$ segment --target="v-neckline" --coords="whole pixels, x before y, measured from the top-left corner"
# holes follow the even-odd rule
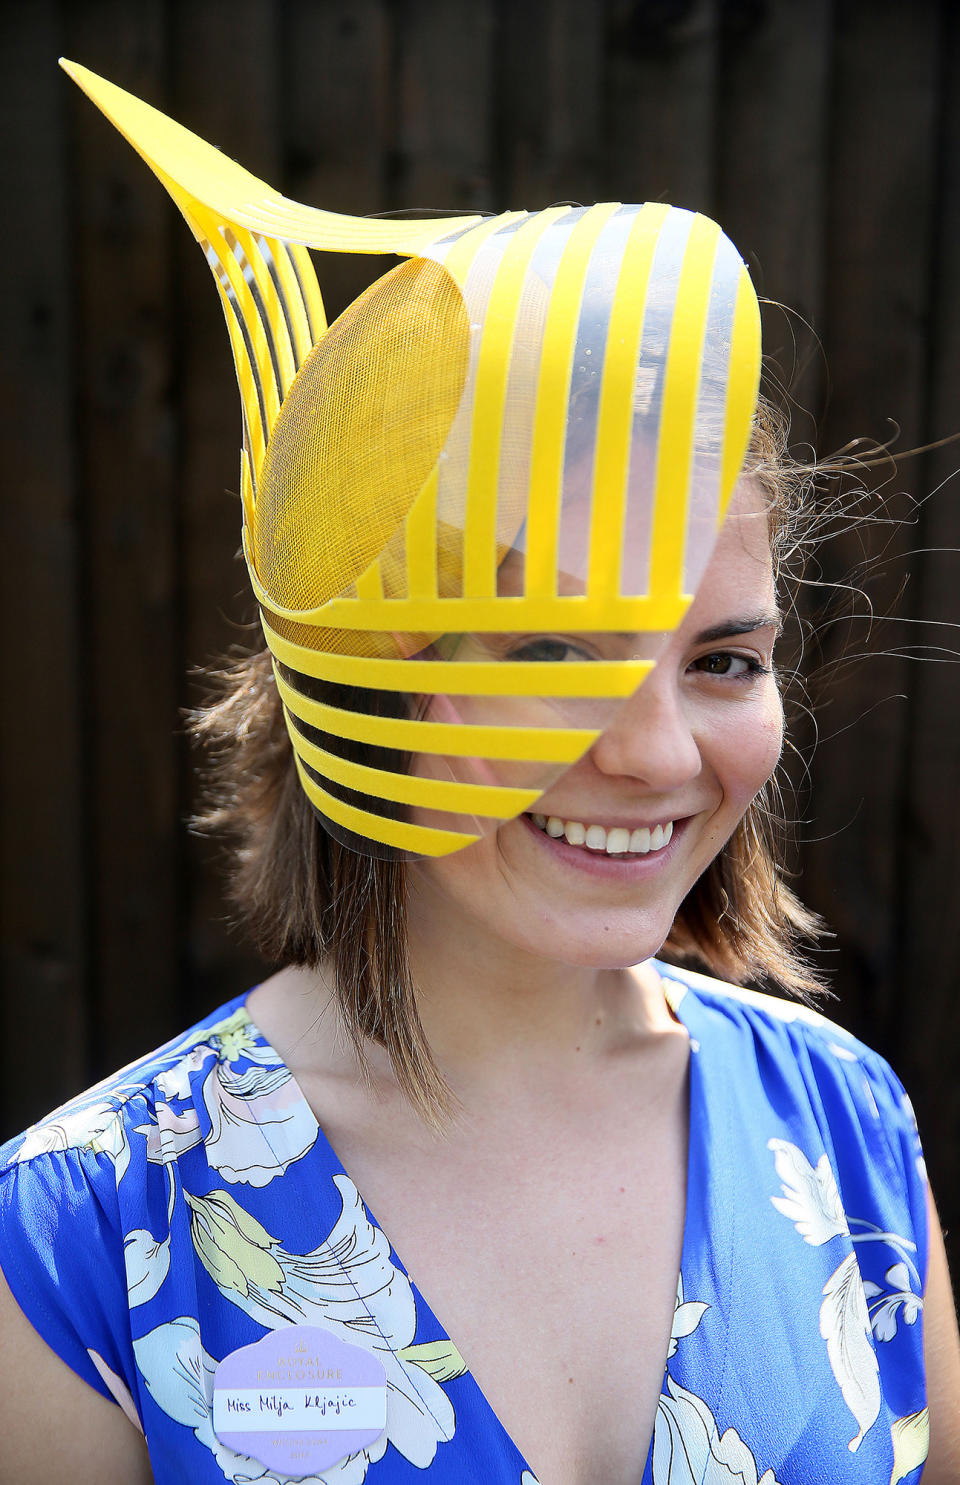
[[[660,976],[670,1011],[685,1029],[690,1040],[686,1179],[679,1279],[693,1268],[702,1271],[703,1264],[693,1262],[696,1251],[710,1248],[714,1267],[721,1258],[729,1265],[729,1203],[715,1203],[708,1199],[711,1169],[706,1140],[706,1109],[702,1044],[680,1006],[697,1006],[696,997],[676,969],[652,960],[653,966]],[[542,1483],[478,1384],[457,1344],[409,1273],[405,1263],[331,1143],[318,1119],[318,1137],[336,1174],[341,1174],[354,1186],[368,1221],[387,1239],[393,1263],[403,1275],[415,1296],[419,1330],[421,1313],[428,1318],[439,1339],[456,1348],[467,1369],[456,1379],[467,1383],[473,1389],[481,1415],[485,1415],[491,1428],[514,1450],[521,1467],[539,1485],[550,1485],[549,1481]],[[246,997],[242,1004],[249,1026],[263,1048],[289,1076],[291,1088],[304,1107],[317,1119],[297,1079],[247,1009]],[[652,1461],[656,1413],[640,1480],[643,1485],[652,1480]],[[706,1223],[691,1221],[692,1207],[713,1219]],[[666,988],[670,985],[680,986],[682,993],[676,997]],[[258,1120],[258,1127],[269,1145],[269,1137]],[[722,1360],[725,1365],[727,1347],[725,1334]],[[664,1357],[664,1376],[670,1358]]]

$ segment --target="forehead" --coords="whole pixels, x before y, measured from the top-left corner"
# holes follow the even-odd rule
[[[756,481],[744,478],[736,487],[728,514],[720,531],[711,557],[697,591],[691,612],[704,604],[737,599],[739,608],[747,595],[766,598],[773,606],[775,590],[768,514],[764,492]]]
[[[757,481],[747,477],[740,481],[734,491],[727,516],[720,531],[710,560],[696,592],[693,608],[698,609],[707,602],[711,604],[749,595],[764,599],[773,607],[775,594],[766,494]],[[525,558],[522,550],[514,546],[506,555],[498,567],[497,590],[501,596],[521,596],[525,588]],[[584,591],[584,578],[563,571],[562,566],[557,578],[557,591],[562,594],[578,594]]]

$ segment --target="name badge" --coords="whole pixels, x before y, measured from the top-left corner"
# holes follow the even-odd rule
[[[233,1351],[221,1361],[214,1376],[213,1429],[226,1446],[267,1466],[295,1476],[321,1471],[377,1441],[386,1428],[386,1381],[384,1367],[374,1354],[314,1326],[296,1325],[272,1332],[256,1343]]]

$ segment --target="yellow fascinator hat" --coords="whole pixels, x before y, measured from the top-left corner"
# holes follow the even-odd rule
[[[543,791],[590,747],[646,675],[692,600],[745,459],[760,382],[760,328],[756,296],[737,250],[710,219],[662,204],[569,206],[483,217],[382,220],[347,217],[294,203],[152,107],[74,63],[61,62],[69,74],[136,148],[172,195],[207,257],[224,308],[241,394],[243,547],[303,788],[329,832],[354,849],[377,855],[436,856],[453,852],[535,805]],[[405,260],[373,284],[328,328],[309,249],[395,255]]]

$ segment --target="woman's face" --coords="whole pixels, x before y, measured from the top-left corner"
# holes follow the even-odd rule
[[[589,752],[544,793],[534,812],[507,823],[458,854],[415,864],[410,873],[412,921],[445,932],[475,928],[538,958],[598,968],[632,965],[656,953],[666,938],[682,900],[727,839],[777,763],[782,743],[782,709],[771,663],[778,622],[766,516],[759,491],[746,480],[738,488],[712,558],[685,621],[662,650],[656,667]]]

